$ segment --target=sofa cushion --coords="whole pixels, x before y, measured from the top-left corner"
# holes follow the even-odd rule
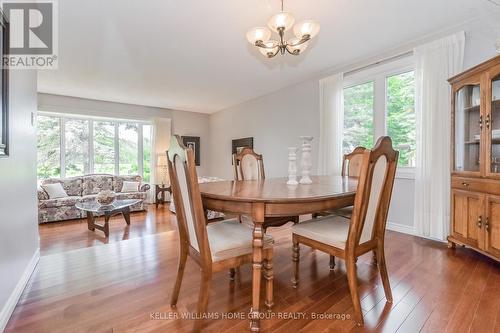
[[[137,182],[141,183],[142,181],[142,177],[138,175],[130,175],[126,176],[114,176],[113,179],[113,187],[115,192],[121,192],[123,187],[123,182],[126,181]]]
[[[47,184],[41,185],[42,187],[48,195],[50,200],[51,199],[63,198],[68,197],[68,196],[63,187],[61,183],[54,183],[50,184]]]
[[[44,200],[39,202],[39,208],[64,207],[62,206],[73,206],[79,201],[80,201],[81,197],[77,196],[67,196],[69,197],[65,197],[53,199]]]
[[[44,180],[41,185],[51,184],[56,183],[61,183],[64,189],[68,196],[81,196],[82,194],[82,178],[80,177],[74,177],[72,178],[64,178],[66,179],[53,178]]]
[[[128,193],[133,192],[139,192],[140,182],[138,182],[124,181],[123,184],[121,191],[122,192]]]
[[[143,192],[128,192],[126,193],[118,193],[116,194],[116,198],[117,200],[134,199],[138,199],[145,200],[147,195],[147,193]]]
[[[83,177],[83,184],[82,188],[83,188],[82,194],[83,196],[87,195],[96,194],[103,190],[113,190],[113,176],[105,174],[101,174],[97,175],[89,175]]]

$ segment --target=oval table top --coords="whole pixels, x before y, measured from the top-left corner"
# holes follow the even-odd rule
[[[295,202],[312,202],[339,197],[354,196],[357,189],[358,179],[353,177],[331,176],[311,176],[313,184],[303,185],[286,185],[288,178],[270,178],[262,180],[228,181],[222,181],[198,184],[200,191],[203,198],[206,198],[231,201],[250,202],[286,203]]]

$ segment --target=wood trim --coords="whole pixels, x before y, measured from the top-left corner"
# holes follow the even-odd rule
[[[494,255],[487,252],[479,249],[476,247],[470,245],[455,237],[451,235],[447,237],[448,242],[452,244],[448,246],[451,248],[456,244],[464,247],[469,248],[490,258],[493,259],[498,262],[499,261],[498,257],[494,256]]]
[[[500,195],[500,180],[483,178],[477,178],[459,177],[453,175],[451,179],[451,185],[452,189],[456,189],[461,190],[468,191],[485,193],[495,195]]]
[[[494,120],[493,118],[492,105],[493,101],[492,88],[492,80],[500,76],[500,63],[486,72],[484,76],[485,96],[485,119],[489,119],[490,126],[486,126],[485,136],[486,135],[485,145],[484,150],[485,148],[485,161],[491,161],[492,139],[492,125]],[[494,179],[500,179],[500,173],[495,173],[491,171],[491,163],[485,163],[485,171],[484,173],[486,177]],[[496,120],[500,123],[500,118]]]
[[[480,249],[483,249],[491,255],[492,255],[500,262],[500,244],[496,244],[497,246],[492,245],[492,232],[500,233],[499,230],[498,225],[500,225],[500,218],[497,214],[496,216],[492,215],[492,204],[500,205],[500,196],[488,195],[490,196],[486,196],[485,203],[485,210],[486,222],[487,226],[485,226],[484,231],[484,246]]]
[[[450,161],[451,165],[452,175],[458,175],[470,177],[481,177],[483,174],[483,170],[475,171],[457,171],[455,167],[455,109],[456,103],[455,99],[458,91],[466,86],[473,85],[478,85],[480,88],[480,114],[483,114],[484,110],[483,88],[481,75],[475,74],[468,77],[462,81],[453,83],[452,85],[451,104],[451,142],[453,143],[451,149],[451,159]],[[483,156],[484,142],[484,136],[483,131],[481,131],[480,146],[481,149],[480,154],[480,160]]]
[[[480,74],[485,71],[489,69],[489,68],[498,64],[500,64],[500,56],[497,56],[473,67],[462,73],[456,75],[448,79],[449,84],[454,84],[461,81],[465,80],[471,76],[473,75]]]

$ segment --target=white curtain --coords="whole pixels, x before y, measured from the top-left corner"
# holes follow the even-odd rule
[[[149,197],[150,197],[150,202],[154,201],[154,184],[159,183],[159,168],[161,168],[160,163],[165,163],[162,161],[160,161],[160,156],[166,156],[166,152],[169,148],[171,135],[171,119],[167,118],[154,118],[153,121],[153,128],[152,143],[153,147],[151,155],[151,184],[152,184]]]
[[[416,70],[415,74],[416,84],[417,149],[415,180],[415,232],[419,235],[430,238],[445,240],[449,231],[450,209],[450,158],[451,132],[450,87],[447,79],[463,70],[465,39],[464,31],[459,33],[415,48]]]
[[[320,80],[320,126],[318,174],[323,175],[340,174],[343,156],[342,151],[343,115],[343,72],[324,79]]]

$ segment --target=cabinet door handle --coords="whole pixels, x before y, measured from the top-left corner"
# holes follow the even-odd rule
[[[489,219],[490,218],[486,217],[485,226],[486,231],[489,232]]]
[[[479,127],[482,132],[483,126],[483,117],[484,116],[480,115],[479,120]]]
[[[489,113],[486,117],[485,124],[487,129],[491,128],[490,127],[490,115]]]
[[[462,185],[465,187],[469,187],[471,185],[469,183],[463,182],[462,181]]]
[[[482,217],[481,214],[478,218],[477,224],[478,228],[481,228],[482,226]]]

